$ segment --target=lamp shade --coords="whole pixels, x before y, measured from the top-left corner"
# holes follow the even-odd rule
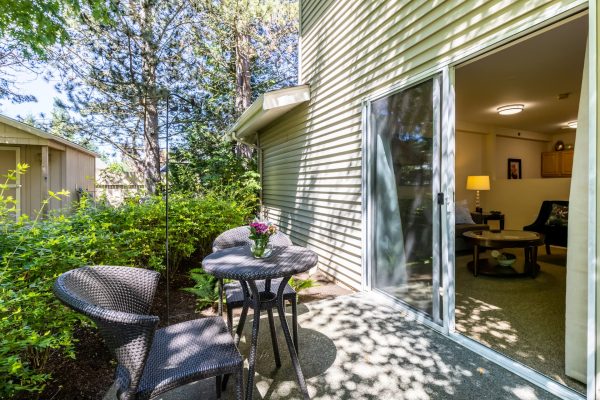
[[[469,190],[486,190],[484,191],[490,190],[490,183],[489,176],[468,176],[467,179],[466,189]]]

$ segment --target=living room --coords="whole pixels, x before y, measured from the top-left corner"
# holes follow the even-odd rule
[[[570,201],[573,159],[577,157],[576,136],[584,71],[587,28],[587,15],[580,15],[556,24],[515,43],[511,43],[491,54],[487,53],[456,68],[455,79],[456,103],[456,120],[455,191],[457,223],[477,222],[488,225],[483,229],[521,231],[537,219],[544,201]],[[464,335],[540,372],[579,392],[585,392],[585,380],[576,372],[582,355],[567,351],[573,344],[564,330],[577,329],[578,320],[564,311],[575,301],[567,296],[577,289],[575,280],[567,278],[567,247],[552,245],[548,255],[542,238],[529,250],[507,245],[506,249],[480,245],[474,252],[474,240],[467,240],[468,247],[460,249],[458,243],[465,239],[457,230],[457,250],[455,266],[456,298],[456,328]],[[500,272],[474,276],[473,268],[480,256]],[[514,265],[505,267],[493,260],[507,256],[514,257]],[[469,177],[486,177],[482,186],[467,184]],[[521,274],[533,257],[532,274]],[[514,268],[517,274],[503,274],[502,268]],[[470,214],[474,221],[467,221]]]

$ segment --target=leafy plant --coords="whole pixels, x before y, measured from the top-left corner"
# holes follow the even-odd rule
[[[190,271],[190,277],[195,281],[195,285],[193,287],[181,289],[195,295],[196,297],[197,310],[201,310],[207,307],[212,306],[218,301],[218,294],[217,279],[200,268],[196,268],[191,270]]]
[[[52,294],[52,286],[57,276],[68,270],[86,265],[124,265],[151,268],[165,274],[165,203],[163,197],[154,197],[141,202],[139,198],[129,200],[119,207],[95,203],[85,195],[69,215],[53,214],[32,220],[25,216],[17,221],[11,215],[0,221],[0,333],[0,398],[8,398],[25,393],[42,393],[46,381],[51,380],[46,363],[52,354],[74,358],[73,331],[77,325],[90,323],[84,317],[63,306]],[[172,195],[169,204],[170,228],[169,235],[171,249],[170,256],[171,274],[176,275],[182,266],[191,264],[209,251],[213,239],[221,232],[244,223],[251,214],[252,207],[245,203],[228,199],[212,193],[201,196]],[[49,199],[62,196],[60,192],[49,194]]]
[[[309,278],[304,280],[302,279],[292,277],[289,281],[289,285],[297,292],[295,293],[299,293],[304,290],[313,287],[318,286],[314,280]]]

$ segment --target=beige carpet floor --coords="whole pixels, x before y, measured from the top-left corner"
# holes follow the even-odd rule
[[[466,268],[467,262],[472,260],[472,255],[456,256],[456,324],[457,330],[489,347],[525,364],[566,385],[581,392],[585,392],[585,385],[566,376],[564,372],[565,295],[566,285],[566,250],[552,248],[552,255],[546,256],[544,249],[540,246],[538,262],[542,268],[536,279],[526,278],[511,279],[480,276],[474,277]],[[523,261],[523,249],[505,249],[518,257],[516,265]],[[490,257],[488,250],[482,257]]]

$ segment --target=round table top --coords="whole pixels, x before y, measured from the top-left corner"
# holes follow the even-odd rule
[[[543,236],[539,233],[530,231],[508,230],[504,230],[497,232],[482,230],[475,230],[473,231],[469,231],[462,233],[465,237],[480,244],[491,243],[500,243],[498,242],[506,243],[507,247],[511,245],[518,247],[525,245],[530,245],[541,244],[543,241]]]
[[[241,280],[256,280],[281,278],[304,272],[317,265],[318,257],[316,253],[303,247],[296,246],[274,247],[271,255],[267,258],[256,259],[250,252],[250,246],[243,246],[224,249],[211,254],[204,258],[202,265],[204,270],[218,278]]]

